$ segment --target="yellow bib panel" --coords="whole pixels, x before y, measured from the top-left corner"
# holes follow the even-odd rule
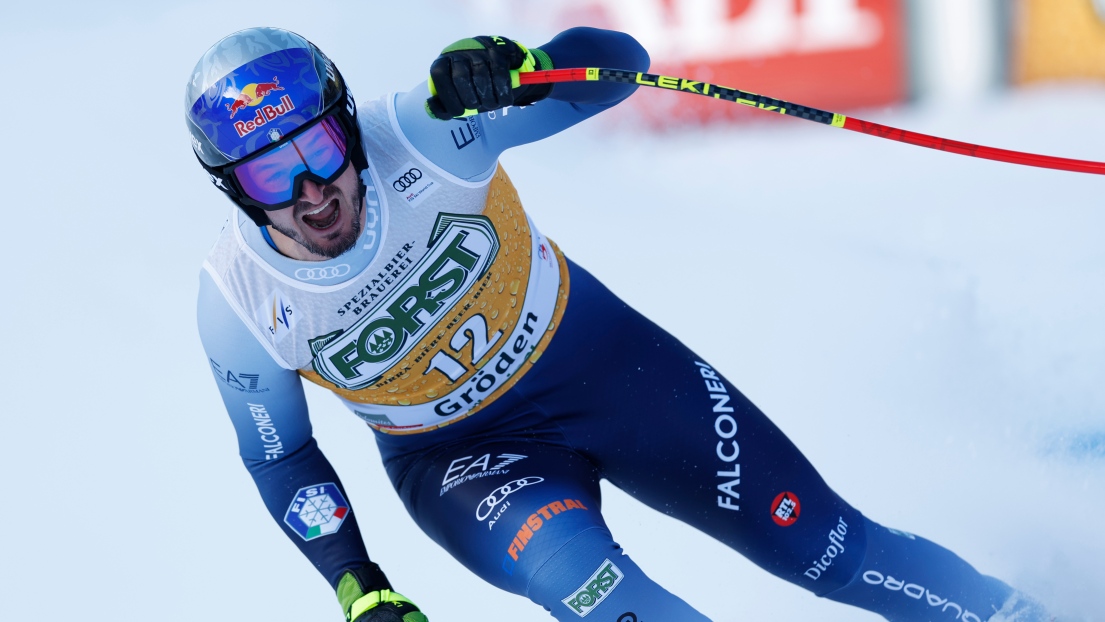
[[[555,244],[542,236],[527,218],[513,184],[500,165],[489,186],[485,207],[480,215],[440,214],[428,251],[372,314],[363,316],[354,326],[311,344],[316,354],[311,368],[300,369],[301,376],[338,394],[352,410],[376,429],[388,433],[402,434],[429,431],[470,416],[505,392],[534,366],[554,335],[566,306],[569,288],[568,268]],[[438,308],[441,300],[449,300],[451,306]],[[366,381],[357,387],[358,377]]]

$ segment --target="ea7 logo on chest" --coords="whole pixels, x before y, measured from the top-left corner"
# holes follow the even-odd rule
[[[386,299],[380,303],[376,312],[364,317],[347,331],[339,331],[309,341],[314,355],[313,367],[323,378],[342,388],[356,390],[372,385],[416,345],[445,314],[486,272],[499,251],[499,239],[491,222],[487,217],[440,214],[429,243],[430,250]]]

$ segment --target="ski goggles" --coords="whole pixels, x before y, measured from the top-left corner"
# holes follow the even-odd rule
[[[303,180],[308,179],[322,185],[330,184],[344,172],[350,161],[345,133],[336,115],[330,114],[320,120],[297,131],[277,146],[256,156],[228,166],[225,171],[237,187],[242,202],[268,211],[279,210],[296,203],[300,195]]]

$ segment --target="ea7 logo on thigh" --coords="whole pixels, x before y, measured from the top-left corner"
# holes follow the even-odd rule
[[[507,467],[516,462],[528,456],[517,454],[504,453],[498,455],[494,464],[490,462],[492,454],[484,454],[473,462],[469,462],[474,456],[466,456],[453,460],[445,472],[439,496],[460,485],[479,478],[510,473]]]

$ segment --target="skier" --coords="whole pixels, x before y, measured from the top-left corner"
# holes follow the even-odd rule
[[[502,37],[477,37],[452,43],[431,65],[429,83],[358,106],[335,65],[309,41],[284,29],[254,28],[227,35],[203,55],[186,86],[186,117],[195,153],[214,184],[237,204],[201,271],[197,320],[203,345],[237,435],[241,455],[274,519],[334,588],[347,620],[356,622],[423,621],[428,618],[370,560],[342,482],[313,440],[301,379],[329,388],[373,429],[387,473],[411,516],[424,531],[472,571],[499,588],[528,597],[559,620],[698,621],[708,618],[651,580],[614,541],[600,513],[600,478],[732,547],[767,571],[823,597],[903,621],[1047,620],[1036,603],[930,541],[874,523],[834,493],[795,446],[715,368],[617,298],[534,227],[498,158],[505,149],[553,135],[628,98],[633,84],[567,84],[515,87],[510,71],[602,66],[646,71],[650,57],[631,36],[611,31],[576,27],[533,49]]]

